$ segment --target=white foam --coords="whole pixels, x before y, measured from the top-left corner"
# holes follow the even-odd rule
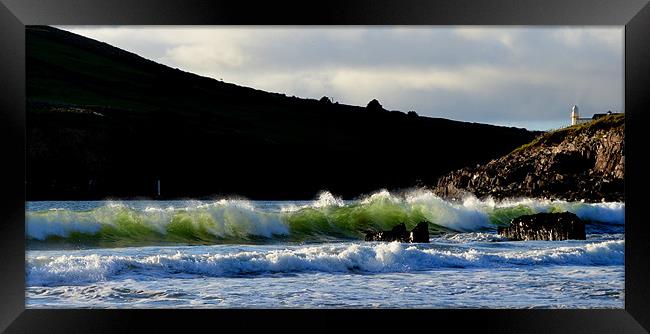
[[[507,208],[521,206],[529,208],[536,213],[553,211],[558,212],[567,211],[575,214],[582,219],[590,220],[594,220],[607,223],[620,224],[624,224],[625,203],[619,202],[586,203],[582,201],[576,202],[571,202],[559,200],[533,199],[529,198],[507,199],[500,201],[496,201],[490,198],[483,200],[479,200],[474,197],[469,197],[465,199],[465,205],[482,209],[486,211],[501,208]]]
[[[444,242],[450,242],[463,244],[473,242],[490,242],[505,241],[509,240],[508,238],[497,234],[489,233],[472,232],[472,233],[445,234],[435,238]]]
[[[136,271],[147,276],[171,276],[180,274],[201,275],[217,277],[237,275],[253,275],[265,273],[316,272],[406,272],[428,270],[444,267],[470,267],[483,268],[536,265],[624,265],[624,240],[613,240],[565,247],[499,252],[474,249],[452,250],[425,248],[397,243],[329,245],[267,251],[243,251],[224,254],[190,254],[179,252],[173,255],[135,256],[101,256],[96,254],[75,256],[67,255],[29,257],[27,267],[27,281],[30,286],[67,284],[71,285],[106,280],[118,275]]]
[[[324,191],[319,194],[319,198],[311,205],[314,207],[319,208],[336,207],[340,207],[345,205],[344,201],[340,198],[338,198],[331,194],[330,192]]]
[[[324,192],[319,193],[318,198],[311,203],[302,205],[290,204],[286,204],[281,207],[280,211],[284,213],[288,213],[295,212],[300,210],[309,208],[322,209],[342,207],[345,206],[345,202],[339,197],[334,196],[334,195],[327,191],[322,191]]]
[[[431,192],[425,191],[417,191],[406,195],[406,200],[413,210],[420,211],[428,221],[435,224],[450,228],[457,231],[474,231],[492,226],[489,219],[488,213],[480,208],[466,203],[460,204],[446,201]]]
[[[45,215],[27,215],[26,233],[29,239],[43,240],[51,236],[68,237],[71,233],[76,232],[91,234],[97,233],[102,227],[101,223],[90,218],[88,215],[78,214],[65,210],[59,210],[55,211],[50,211]]]

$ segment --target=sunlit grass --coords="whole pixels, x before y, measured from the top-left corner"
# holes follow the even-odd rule
[[[560,142],[566,137],[575,135],[582,132],[594,132],[601,129],[612,129],[620,127],[624,127],[624,114],[611,114],[613,115],[608,115],[595,120],[558,129],[554,130],[548,131],[537,137],[532,141],[521,146],[513,150],[511,153],[516,153],[530,148],[535,146],[552,144]]]

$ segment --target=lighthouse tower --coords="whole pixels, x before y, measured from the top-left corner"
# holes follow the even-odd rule
[[[580,118],[579,115],[578,107],[579,106],[575,105],[572,107],[571,118],[571,125],[575,125],[579,123]]]

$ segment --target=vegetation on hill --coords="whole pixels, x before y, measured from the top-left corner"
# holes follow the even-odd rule
[[[460,169],[443,176],[439,179],[434,191],[443,197],[460,198],[470,193],[479,197],[509,198],[514,197],[537,197],[572,200],[602,201],[624,201],[624,114],[613,114],[588,122],[545,133],[500,158],[492,160],[487,164]]]
[[[550,145],[561,141],[568,137],[571,137],[583,133],[593,133],[596,131],[604,129],[623,129],[624,125],[624,114],[611,114],[589,122],[574,125],[543,133],[530,142],[520,146],[511,152],[514,153],[540,145]]]

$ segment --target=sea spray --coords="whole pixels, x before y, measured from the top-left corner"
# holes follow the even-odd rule
[[[452,233],[461,232],[494,233],[497,226],[508,224],[512,219],[525,214],[570,211],[587,221],[588,233],[597,233],[601,229],[608,232],[621,233],[624,225],[624,203],[591,203],[528,199],[513,199],[498,201],[490,199],[480,200],[470,196],[459,202],[447,201],[426,190],[416,190],[397,195],[384,190],[354,201],[344,201],[325,191],[314,202],[283,202],[272,205],[267,203],[236,199],[224,199],[213,201],[188,201],[169,203],[148,202],[144,207],[137,202],[106,202],[96,207],[79,209],[57,204],[55,208],[26,211],[26,232],[28,240],[33,243],[64,242],[79,245],[98,245],[109,247],[113,243],[118,246],[133,245],[153,245],[171,243],[198,244],[227,243],[231,242],[304,241],[314,242],[343,239],[361,239],[365,230],[387,230],[399,223],[405,223],[409,229],[421,221],[430,221],[430,232],[434,234],[442,232]]]

